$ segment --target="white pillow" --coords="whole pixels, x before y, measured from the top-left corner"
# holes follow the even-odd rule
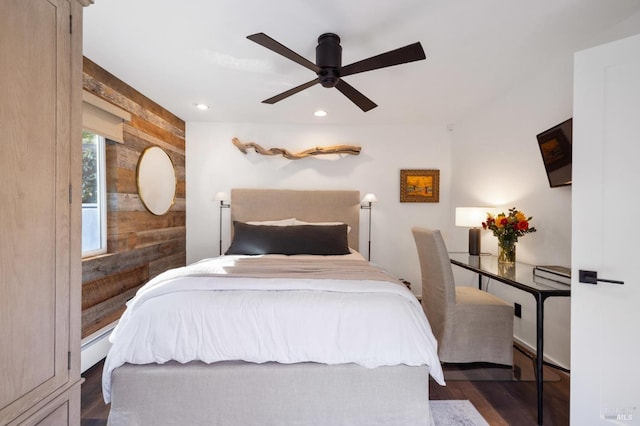
[[[296,225],[296,219],[294,218],[290,218],[286,219],[279,220],[265,221],[254,221],[246,222],[247,224],[252,225],[276,226],[289,226]]]
[[[309,225],[326,226],[337,225],[341,225],[344,223],[342,222],[308,222],[295,219],[294,218],[295,225]],[[349,233],[351,230],[351,226],[347,225],[347,232]]]

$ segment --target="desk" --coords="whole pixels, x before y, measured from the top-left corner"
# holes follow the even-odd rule
[[[472,256],[467,253],[451,252],[449,256],[452,264],[479,274],[479,287],[481,287],[482,275],[529,293],[534,296],[536,303],[536,356],[535,363],[537,398],[537,408],[538,424],[542,425],[543,413],[543,373],[544,315],[544,301],[549,297],[568,297],[572,294],[569,286],[539,277],[534,278],[532,265],[518,262],[512,265],[498,265],[497,257],[492,255]]]

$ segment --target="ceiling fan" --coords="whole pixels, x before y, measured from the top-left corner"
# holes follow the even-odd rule
[[[317,73],[317,78],[261,102],[273,104],[312,86],[319,83],[326,88],[334,87],[342,93],[365,112],[377,107],[375,103],[342,79],[342,77],[382,68],[426,59],[424,51],[419,42],[374,56],[342,67],[342,49],[339,36],[332,33],[326,33],[319,36],[316,51],[316,64],[310,61],[263,33],[248,35],[247,38]]]

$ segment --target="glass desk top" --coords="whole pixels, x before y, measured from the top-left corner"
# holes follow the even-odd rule
[[[465,252],[449,252],[450,263],[494,279],[527,292],[535,294],[542,294],[546,296],[570,296],[571,288],[569,285],[533,275],[534,266],[525,263],[517,262],[509,265],[499,264],[497,256],[489,255],[472,256]]]

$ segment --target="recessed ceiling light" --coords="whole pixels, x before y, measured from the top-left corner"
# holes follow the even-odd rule
[[[318,110],[314,112],[314,115],[317,117],[323,117],[327,115],[327,112],[323,110]]]
[[[200,103],[198,103],[194,106],[200,110],[207,110],[209,109],[208,105]]]

